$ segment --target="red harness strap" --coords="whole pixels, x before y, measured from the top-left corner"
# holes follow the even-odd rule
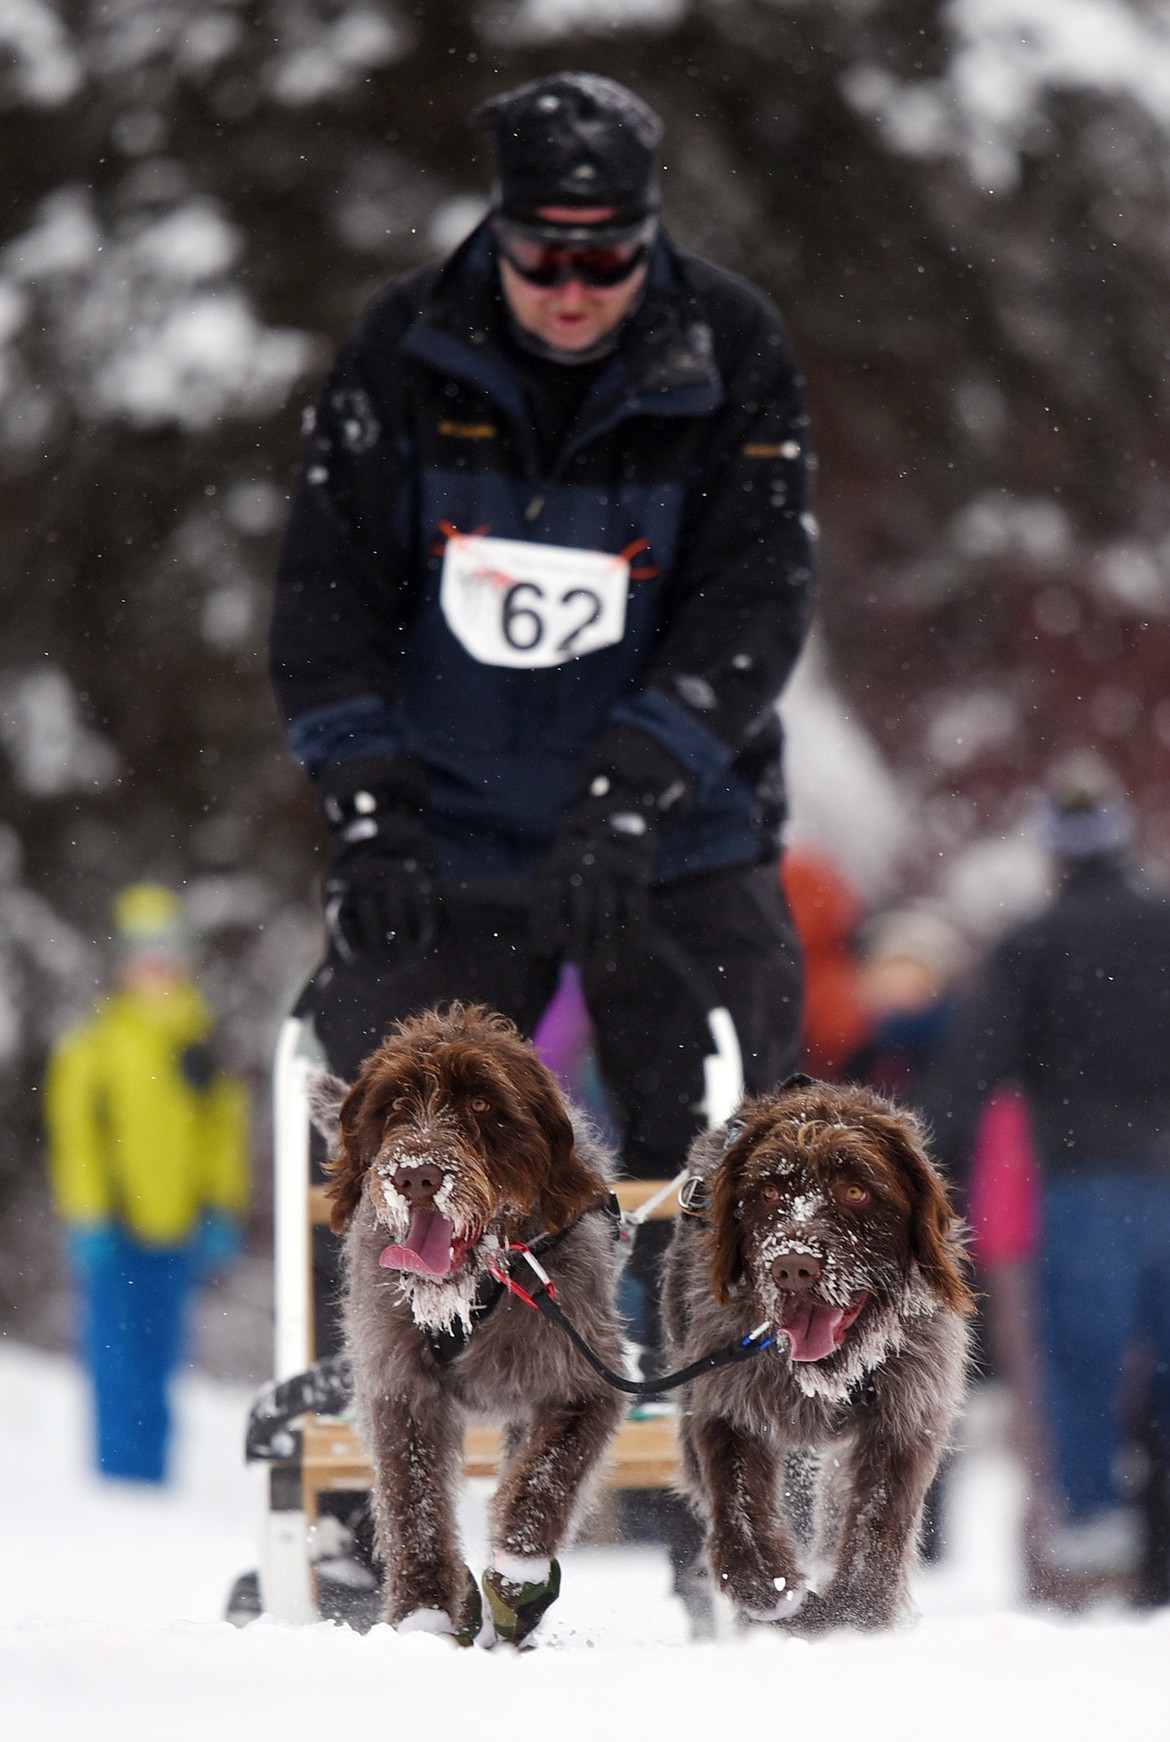
[[[555,1302],[557,1297],[554,1283],[527,1245],[521,1242],[506,1242],[504,1253],[518,1253],[522,1255],[536,1274],[549,1298]],[[509,1270],[500,1265],[489,1262],[486,1267],[491,1275],[511,1293],[535,1310],[540,1310],[537,1300],[516,1282]]]

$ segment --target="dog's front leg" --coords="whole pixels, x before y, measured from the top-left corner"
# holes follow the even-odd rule
[[[365,1427],[374,1474],[373,1503],[378,1552],[386,1571],[384,1619],[396,1628],[404,1623],[426,1630],[460,1632],[470,1625],[478,1600],[460,1551],[455,1498],[462,1465],[462,1418],[452,1401],[437,1389],[423,1396],[382,1398]]]
[[[548,1561],[565,1541],[584,1490],[621,1420],[625,1404],[614,1393],[565,1404],[542,1407],[518,1445],[498,1488],[491,1508],[491,1543],[497,1562]]]
[[[825,1592],[810,1597],[793,1623],[798,1631],[821,1631],[838,1626],[871,1629],[891,1626],[909,1607],[909,1582],[924,1499],[939,1462],[937,1443],[929,1441],[914,1442],[890,1436],[877,1420],[865,1423],[851,1454],[836,1474],[836,1503],[840,1505],[834,1576]]]
[[[780,1450],[720,1416],[692,1420],[688,1427],[686,1465],[697,1468],[709,1524],[707,1553],[717,1588],[730,1598],[744,1618],[759,1621],[783,1619],[795,1613],[804,1595],[806,1583],[795,1538],[788,1523],[779,1510]]]
[[[585,1487],[617,1427],[624,1406],[616,1396],[605,1396],[541,1409],[518,1442],[500,1482],[491,1510],[492,1566],[484,1573],[483,1586],[495,1635],[506,1642],[523,1645],[560,1592],[560,1568],[554,1556],[566,1538]]]

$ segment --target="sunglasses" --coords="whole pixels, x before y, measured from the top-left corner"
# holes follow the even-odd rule
[[[546,230],[530,229],[507,220],[496,219],[494,227],[499,248],[514,270],[527,282],[539,288],[551,288],[576,279],[591,289],[613,288],[625,282],[646,261],[655,228],[652,218],[624,237],[591,242],[555,238]]]

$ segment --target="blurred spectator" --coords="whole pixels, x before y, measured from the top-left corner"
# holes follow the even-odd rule
[[[62,1037],[51,1061],[46,1098],[52,1190],[63,1223],[78,1294],[81,1350],[94,1388],[97,1466],[106,1476],[155,1483],[165,1480],[170,1423],[167,1383],[182,1354],[187,1305],[193,1286],[225,1268],[240,1252],[248,1185],[245,1096],[241,1084],[218,1069],[212,1050],[212,1017],[189,976],[189,944],[182,904],[170,889],[144,883],[127,889],[114,906],[118,988],[87,1023]]]
[[[1027,1100],[1016,1088],[999,1088],[985,1106],[976,1130],[970,1173],[969,1213],[972,1255],[979,1269],[992,1272],[1028,1261],[1035,1253],[1039,1235],[1036,1165]]]
[[[1124,1372],[1128,1358],[1142,1344],[1152,1350],[1152,1408],[1163,1446],[1170,1428],[1170,903],[1136,887],[1125,862],[1133,824],[1126,798],[1107,764],[1083,752],[1056,765],[1042,823],[1059,881],[1048,908],[1002,940],[955,1027],[940,1080],[951,1092],[931,1109],[945,1148],[955,1152],[969,1140],[977,1109],[1000,1084],[1016,1082],[1028,1098],[1040,1181],[1041,1224],[1037,1260],[1039,1343],[1055,1481],[1062,1517],[1050,1533],[1047,1552],[1051,1573],[1071,1593],[1078,1582],[1133,1569],[1136,1519],[1118,1480],[1126,1411]]]
[[[1039,1234],[1038,1168],[1027,1100],[1017,1087],[999,1087],[983,1109],[976,1128],[971,1157],[969,1207],[971,1249],[984,1299],[989,1352],[994,1372],[1006,1388],[1010,1405],[1012,1445],[1027,1477],[1022,1543],[1025,1590],[1030,1597],[1044,1599],[1065,1596],[1061,1576],[1051,1569],[1051,1540],[1063,1522],[1055,1491],[1035,1271]]]
[[[839,1080],[845,1061],[865,1037],[867,1022],[861,999],[859,970],[854,951],[854,934],[865,912],[861,899],[828,855],[811,848],[790,848],[782,862],[782,882],[805,957],[805,1002],[799,1067],[816,1077]]]
[[[860,1003],[867,1035],[846,1060],[844,1076],[914,1106],[924,1077],[949,1029],[953,1015],[952,985],[968,963],[969,951],[959,931],[944,914],[924,904],[900,907],[877,916],[861,929],[858,946]]]

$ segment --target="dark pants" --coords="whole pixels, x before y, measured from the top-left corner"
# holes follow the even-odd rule
[[[1151,1410],[1163,1438],[1170,1438],[1170,1177],[1161,1171],[1105,1165],[1044,1183],[1043,1228],[1039,1269],[1041,1324],[1057,1482],[1070,1518],[1084,1520],[1121,1499],[1116,1473],[1125,1435],[1123,1381],[1127,1357],[1142,1346],[1152,1365]]]
[[[93,1279],[78,1279],[82,1350],[93,1386],[97,1465],[105,1476],[159,1484],[166,1479],[171,1420],[168,1393],[170,1378],[182,1355],[188,1302],[193,1282],[189,1248],[149,1249],[123,1234],[119,1237],[117,1265]]]
[[[770,1088],[790,1070],[797,1051],[802,1007],[802,967],[796,935],[773,864],[714,872],[651,892],[648,935],[631,938],[619,962],[581,965],[584,994],[593,1025],[599,1063],[620,1139],[623,1169],[637,1178],[669,1177],[678,1171],[701,1118],[703,1056],[712,1050],[704,1012],[709,1000],[727,1007],[737,1029],[748,1093]],[[556,988],[560,964],[532,959],[527,946],[527,908],[466,890],[444,898],[443,924],[430,951],[401,960],[364,957],[344,965],[333,956],[317,977],[313,998],[316,1028],[333,1069],[350,1081],[394,1020],[446,999],[481,1002],[510,1016],[530,1036]],[[694,973],[654,952],[656,935],[679,946]]]

